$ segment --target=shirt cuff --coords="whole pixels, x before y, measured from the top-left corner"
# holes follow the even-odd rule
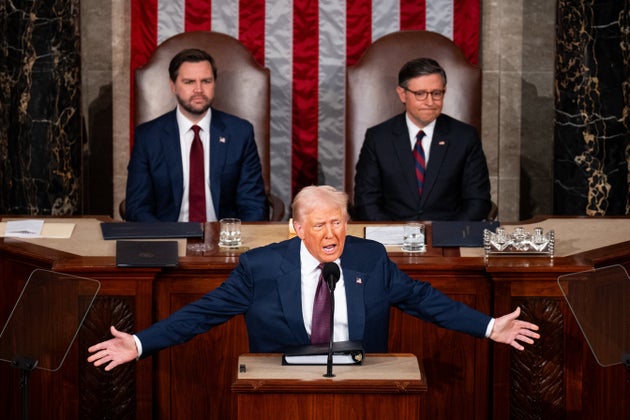
[[[485,336],[487,338],[489,338],[493,329],[493,328],[495,322],[495,318],[491,318],[487,326]]]
[[[140,340],[134,333],[133,337],[135,341],[138,353],[136,360],[140,359],[140,358],[142,354],[142,345]]]

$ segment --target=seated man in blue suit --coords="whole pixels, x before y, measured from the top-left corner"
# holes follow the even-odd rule
[[[428,58],[420,58],[409,61],[399,70],[397,91],[400,101],[405,105],[405,112],[367,130],[356,168],[354,199],[355,219],[369,221],[392,220],[482,220],[487,217],[491,208],[490,185],[487,163],[479,136],[475,128],[442,113],[443,101],[447,88],[446,73],[436,61]]]
[[[135,131],[133,148],[129,164],[126,194],[126,221],[211,221],[228,217],[235,217],[247,221],[259,221],[268,220],[268,209],[260,161],[254,137],[253,126],[248,121],[212,108],[217,74],[217,68],[213,58],[203,50],[189,49],[180,52],[171,61],[169,67],[170,87],[178,102],[176,109],[137,127]],[[197,142],[195,130],[202,145],[191,153],[193,142]],[[199,158],[198,164],[193,163],[195,156]]]
[[[425,282],[411,279],[390,260],[383,245],[373,241],[346,235],[348,218],[347,211],[348,198],[345,193],[328,186],[309,186],[296,195],[292,208],[297,237],[251,250],[241,255],[239,264],[224,283],[198,300],[180,309],[167,318],[132,336],[111,327],[113,338],[90,347],[88,361],[109,370],[119,365],[186,341],[240,314],[244,314],[248,332],[250,351],[255,352],[280,352],[289,347],[311,344],[315,295],[320,273],[320,263],[334,263],[341,267],[341,276],[335,289],[334,341],[361,341],[366,352],[387,352],[390,307],[394,306],[407,313],[443,327],[463,332],[480,338],[487,337],[497,342],[509,344],[522,351],[522,342],[530,344],[539,337],[537,325],[517,319],[521,309],[494,319],[446,296]]]

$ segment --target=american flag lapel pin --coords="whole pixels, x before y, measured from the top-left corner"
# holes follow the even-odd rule
[[[438,143],[438,145],[443,146],[447,143],[443,140],[440,140]]]
[[[224,137],[219,137],[219,142],[222,143],[226,143],[226,138]]]
[[[356,277],[358,278],[355,278],[355,283],[359,285],[361,285],[363,283],[361,278],[360,277]]]

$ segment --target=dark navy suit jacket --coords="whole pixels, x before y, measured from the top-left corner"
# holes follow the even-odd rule
[[[413,154],[411,148],[405,114],[405,112],[367,130],[365,138],[356,167],[354,198],[354,218],[358,220],[482,220],[486,218],[491,207],[490,186],[487,164],[480,139],[475,128],[444,114],[440,115],[436,121],[424,183],[422,196],[418,196]]]
[[[309,344],[309,338],[303,322],[301,299],[300,238],[293,239],[251,250],[241,255],[238,266],[221,286],[138,334],[145,356],[171,345],[182,343],[238,314],[244,314],[248,332],[250,352],[280,352],[289,347]],[[390,307],[395,306],[407,313],[443,327],[484,338],[490,317],[449,298],[425,282],[414,280],[405,274],[389,259],[383,246],[377,242],[348,236],[341,259],[347,303],[350,340],[361,341],[366,352],[387,352]]]
[[[184,184],[179,133],[175,109],[153,120],[138,126],[135,131],[133,148],[128,168],[128,176],[126,194],[126,219],[130,221],[177,221],[180,213]],[[215,211],[217,218],[236,217],[246,221],[257,221],[268,220],[268,209],[260,161],[254,137],[253,126],[247,121],[212,108],[210,132],[210,188]]]

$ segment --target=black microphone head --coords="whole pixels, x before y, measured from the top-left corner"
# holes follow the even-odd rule
[[[324,279],[327,283],[331,291],[334,290],[336,284],[339,280],[340,276],[340,271],[339,267],[336,263],[332,262],[324,263],[324,267],[322,269],[322,275]]]

